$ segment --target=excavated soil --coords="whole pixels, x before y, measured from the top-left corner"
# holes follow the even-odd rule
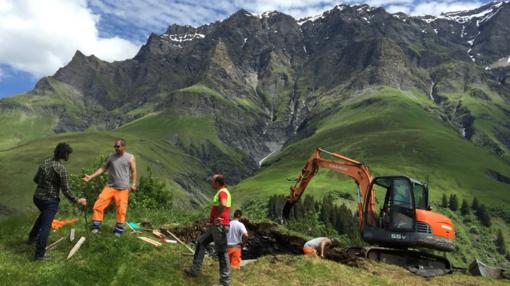
[[[277,224],[271,223],[252,223],[247,220],[242,220],[248,230],[249,238],[246,247],[242,253],[242,259],[255,259],[262,256],[285,254],[290,255],[303,255],[303,246],[306,240],[301,237],[282,233]],[[189,244],[194,244],[197,238],[206,231],[207,225],[207,221],[198,221],[189,226],[181,226],[165,225],[160,228],[160,231],[169,230],[183,241]],[[355,256],[338,249],[328,249],[325,254],[325,258],[334,261],[356,267],[360,267],[360,263],[361,259]]]

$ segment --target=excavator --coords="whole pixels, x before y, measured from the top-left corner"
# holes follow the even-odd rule
[[[361,234],[361,238],[371,246],[367,247],[354,247],[348,248],[348,252],[353,253],[374,260],[407,267],[410,271],[423,276],[435,276],[452,272],[452,264],[444,257],[431,254],[429,250],[436,250],[448,252],[455,250],[455,232],[453,223],[448,217],[431,211],[428,199],[428,186],[412,178],[400,175],[396,176],[382,176],[373,178],[367,166],[362,163],[342,155],[317,148],[308,159],[304,167],[296,179],[296,183],[290,188],[290,193],[284,206],[282,215],[284,219],[288,219],[293,206],[300,198],[305,191],[308,185],[320,168],[325,168],[345,175],[353,179],[357,186],[359,229]],[[384,201],[376,199],[376,190],[385,192]],[[322,154],[327,154],[330,158],[323,158]]]

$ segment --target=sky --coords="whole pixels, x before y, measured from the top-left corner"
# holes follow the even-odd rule
[[[31,90],[40,78],[52,75],[60,68],[67,64],[78,49],[87,56],[93,54],[105,61],[118,61],[133,58],[151,33],[162,34],[172,24],[191,25],[195,27],[224,19],[238,10],[243,9],[259,14],[268,11],[279,11],[290,15],[297,19],[321,14],[339,4],[366,4],[376,7],[382,6],[391,13],[402,12],[411,15],[438,15],[443,12],[473,9],[491,1],[481,0],[368,0],[364,1],[350,0],[335,1],[330,0],[192,0],[30,0],[0,0],[0,97],[11,96]]]

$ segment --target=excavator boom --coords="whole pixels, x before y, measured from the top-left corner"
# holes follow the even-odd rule
[[[295,185],[290,187],[291,191],[286,204],[283,210],[283,217],[288,218],[291,209],[294,203],[298,201],[306,189],[309,183],[316,174],[320,167],[332,170],[343,174],[352,178],[358,187],[358,208],[359,226],[361,230],[363,226],[363,215],[364,203],[368,193],[367,191],[372,180],[368,167],[360,162],[341,155],[318,148],[317,148],[307,161],[301,172],[296,179]],[[375,211],[375,202],[373,197],[368,208],[368,212],[372,218]],[[325,153],[334,158],[332,159],[325,159],[321,157],[321,153]]]

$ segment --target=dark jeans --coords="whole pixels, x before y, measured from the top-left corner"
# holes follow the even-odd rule
[[[36,206],[41,212],[36,221],[30,232],[29,236],[29,240],[36,240],[36,248],[35,257],[43,257],[45,253],[45,250],[48,239],[49,233],[51,228],[51,224],[58,209],[59,204],[59,200],[44,200],[33,197],[33,201]]]
[[[205,253],[206,246],[210,243],[214,241],[215,247],[216,252],[219,260],[220,282],[223,285],[230,285],[230,265],[227,250],[227,234],[229,230],[229,225],[210,225],[205,233],[198,238],[197,242],[192,266],[191,271],[196,274],[200,273]]]

